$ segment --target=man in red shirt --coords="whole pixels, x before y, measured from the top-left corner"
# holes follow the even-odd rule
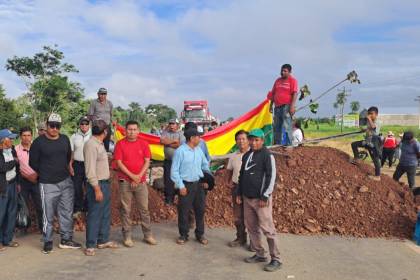
[[[128,121],[126,124],[126,137],[118,142],[115,148],[114,157],[117,163],[119,169],[117,174],[119,180],[120,190],[121,206],[120,210],[123,236],[123,244],[127,247],[133,247],[134,245],[131,236],[131,221],[130,217],[132,202],[133,196],[140,211],[141,224],[145,242],[151,245],[157,245],[156,240],[152,237],[150,215],[148,205],[148,188],[146,184],[146,174],[150,165],[151,153],[148,143],[138,138],[139,132],[139,124],[135,121]]]
[[[286,135],[286,146],[292,146],[292,116],[294,115],[298,89],[298,82],[291,74],[292,68],[290,64],[284,64],[281,68],[281,76],[275,82],[271,92],[266,96],[270,101],[270,109],[274,114],[273,128],[274,132],[274,144],[278,145],[282,145],[282,132],[284,128]],[[274,113],[272,108],[274,103]]]

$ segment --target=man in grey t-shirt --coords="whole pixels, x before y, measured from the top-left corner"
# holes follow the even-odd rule
[[[92,121],[100,119],[104,120],[108,127],[108,132],[106,137],[104,140],[104,145],[107,152],[109,152],[109,145],[112,132],[111,130],[112,116],[113,105],[111,101],[107,100],[107,89],[101,87],[98,91],[98,99],[93,100],[91,103],[87,114],[90,120]]]
[[[168,127],[162,132],[161,136],[160,141],[164,146],[164,154],[165,158],[164,163],[164,181],[165,187],[164,191],[165,197],[165,203],[169,205],[173,204],[174,200],[175,192],[174,184],[170,177],[172,161],[175,151],[179,147],[181,143],[185,141],[185,138],[182,132],[183,131],[179,131],[179,123],[177,119],[170,119],[169,122]]]

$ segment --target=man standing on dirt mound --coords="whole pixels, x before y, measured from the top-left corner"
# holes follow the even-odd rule
[[[69,138],[63,134],[59,134],[62,123],[60,115],[53,113],[47,119],[46,134],[39,137],[34,141],[29,152],[29,165],[38,175],[41,195],[41,199],[44,216],[43,225],[44,244],[43,253],[48,254],[52,252],[53,246],[53,221],[56,213],[59,221],[61,240],[58,248],[67,249],[77,249],[81,248],[81,244],[73,241],[73,220],[74,190],[73,183],[70,176],[71,148]]]
[[[144,236],[144,242],[150,245],[156,245],[157,241],[153,238],[151,228],[151,221],[148,203],[148,188],[146,182],[146,175],[150,165],[151,153],[148,143],[138,138],[140,130],[138,122],[129,120],[126,124],[126,137],[118,142],[115,149],[114,158],[116,161],[119,169],[118,176],[120,189],[121,207],[120,211],[123,236],[123,244],[127,247],[133,247],[131,224],[131,214],[132,202],[133,196],[140,211],[141,225]]]
[[[265,271],[272,272],[277,270],[281,267],[280,254],[277,246],[276,231],[272,214],[272,193],[274,189],[276,176],[276,168],[274,156],[270,152],[264,145],[264,132],[260,129],[255,129],[249,132],[249,139],[251,150],[244,154],[239,178],[238,194],[236,198],[238,204],[244,204],[244,214],[245,224],[250,237],[252,246],[257,252],[254,256],[246,258],[244,262],[251,263],[267,262],[267,258],[265,255],[265,251],[261,243],[261,232],[266,236],[270,254],[272,260],[264,268]]]
[[[375,176],[368,175],[370,179],[377,181],[380,181],[381,169],[380,146],[380,142],[381,142],[379,134],[380,132],[380,126],[377,121],[378,113],[378,107],[369,107],[367,114],[367,124],[365,140],[357,141],[351,143],[352,150],[354,155],[354,157],[351,163],[358,165],[360,161],[359,148],[361,147],[367,149],[374,164],[375,170]]]
[[[286,146],[292,146],[292,118],[296,110],[295,106],[297,97],[298,87],[298,81],[291,75],[292,67],[290,64],[284,64],[281,68],[281,76],[275,82],[272,89],[267,96],[270,101],[270,111],[273,112],[273,120],[274,142],[275,145],[282,145],[282,136],[283,128],[286,133]],[[274,104],[274,110],[272,109]]]

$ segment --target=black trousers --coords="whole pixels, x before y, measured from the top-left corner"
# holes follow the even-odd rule
[[[163,167],[164,169],[164,175],[163,173],[164,179],[164,183],[165,187],[164,188],[165,202],[169,203],[173,203],[175,196],[176,192],[175,191],[174,183],[171,179],[170,176],[171,170],[172,160],[166,160],[165,158]]]
[[[388,160],[388,164],[390,168],[392,165],[395,152],[395,148],[383,148],[381,163],[382,168],[387,160]]]
[[[359,157],[359,148],[363,147],[367,149],[372,160],[374,164],[375,170],[375,176],[380,176],[381,172],[381,161],[378,147],[371,147],[373,146],[367,144],[365,140],[360,140],[362,141],[356,141],[351,143],[352,151],[353,149],[354,158],[358,159]]]
[[[40,190],[39,185],[31,182],[23,178],[19,179],[19,183],[21,188],[21,194],[25,201],[28,206],[31,200],[34,206],[36,214],[38,228],[42,233],[43,227],[43,212],[41,202]]]
[[[179,232],[180,236],[187,237],[189,236],[189,232],[190,226],[189,227],[190,213],[191,209],[193,209],[195,216],[196,223],[195,236],[200,239],[204,234],[204,224],[205,202],[206,194],[205,196],[205,191],[199,182],[187,183],[189,182],[184,182],[185,186],[187,189],[187,195],[183,196],[179,195],[178,210],[178,222]]]
[[[108,153],[109,151],[110,144],[111,134],[112,136],[111,124],[108,124],[108,129],[107,127],[108,132],[106,136],[106,137],[103,142],[104,144],[105,149]]]
[[[74,213],[78,212],[82,212],[86,210],[86,202],[84,196],[84,190],[86,187],[87,179],[85,173],[85,167],[84,162],[78,161],[74,161],[73,163],[74,175],[72,178],[74,186]]]
[[[400,164],[398,164],[396,170],[393,175],[393,179],[398,182],[404,173],[407,173],[408,183],[410,188],[412,189],[416,187],[415,183],[416,169],[418,167],[414,166],[403,166]]]

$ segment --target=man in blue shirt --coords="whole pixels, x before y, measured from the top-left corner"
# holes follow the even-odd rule
[[[204,172],[210,173],[209,164],[202,151],[199,147],[200,139],[200,133],[194,128],[189,128],[184,133],[187,142],[182,144],[175,152],[172,162],[171,171],[171,179],[175,184],[175,188],[179,191],[178,214],[178,224],[180,236],[176,242],[182,246],[188,240],[189,230],[189,213],[192,208],[195,214],[196,224],[195,236],[198,242],[204,245],[208,245],[208,241],[204,236],[205,191],[206,185],[202,185],[199,181],[204,177]]]

